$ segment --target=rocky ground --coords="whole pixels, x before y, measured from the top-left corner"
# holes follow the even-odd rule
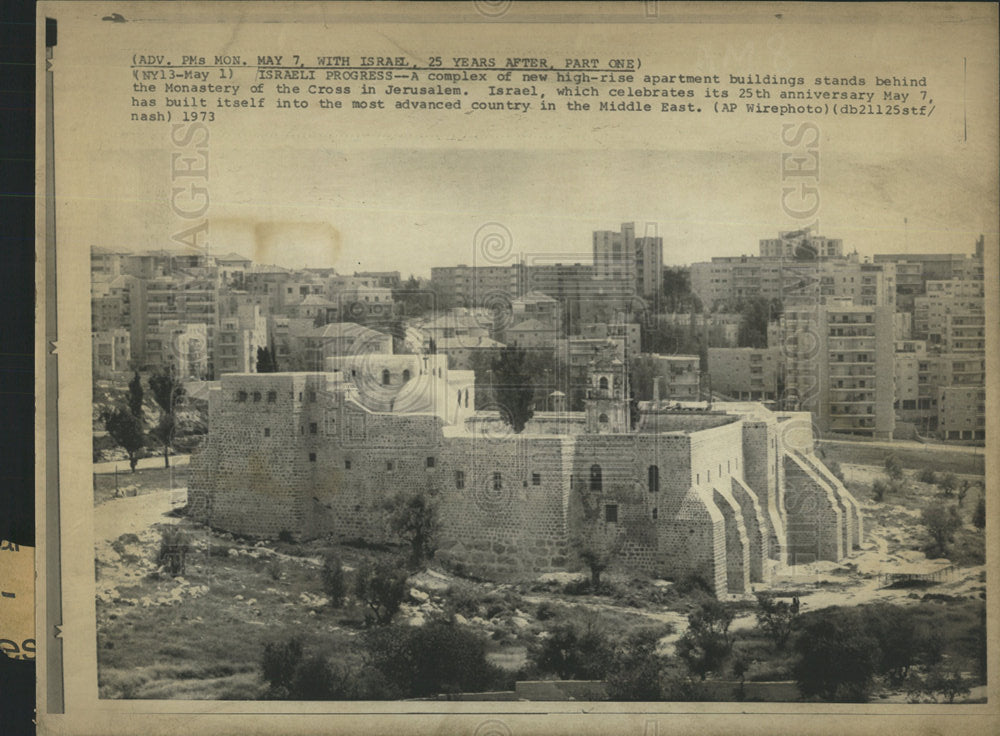
[[[264,643],[297,634],[322,651],[342,652],[345,662],[359,658],[357,638],[363,630],[364,608],[355,602],[335,610],[323,594],[319,575],[329,546],[320,541],[301,544],[244,540],[194,525],[176,512],[186,504],[186,489],[174,487],[178,477],[150,470],[131,476],[136,496],[99,497],[95,510],[95,557],[100,691],[103,697],[256,699],[261,693],[259,662]],[[490,660],[512,672],[525,665],[529,645],[545,636],[554,622],[591,617],[616,634],[648,626],[663,627],[659,651],[669,655],[686,626],[692,600],[670,593],[671,583],[607,576],[620,595],[570,595],[565,586],[583,576],[578,573],[551,574],[517,586],[466,580],[433,567],[409,579],[407,597],[397,619],[415,627],[444,612],[488,638]],[[819,562],[778,570],[770,589],[779,596],[799,596],[803,610],[875,602],[916,603],[929,592],[949,600],[985,598],[985,566],[959,566],[942,582],[926,590],[881,587],[881,572],[926,572],[951,566],[949,559],[928,559],[922,551],[921,504],[940,502],[933,487],[913,481],[906,497],[877,503],[860,493],[881,471],[865,466],[843,467],[866,513],[866,537],[862,548],[841,563]],[[156,560],[164,529],[181,525],[192,540],[183,576],[171,577]],[[387,551],[343,546],[336,548],[347,571]],[[729,596],[738,612],[731,629],[753,629],[752,596]]]

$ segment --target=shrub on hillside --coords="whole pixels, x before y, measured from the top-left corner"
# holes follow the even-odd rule
[[[370,609],[366,616],[366,622],[382,626],[388,624],[401,606],[406,592],[406,575],[404,567],[387,558],[383,558],[375,564],[366,561],[358,568],[355,579],[355,595]]]
[[[452,615],[459,614],[467,618],[480,615],[485,612],[483,605],[483,596],[475,586],[465,583],[457,583],[450,586],[445,593],[446,609]]]
[[[913,674],[907,679],[906,686],[909,702],[939,702],[939,698],[948,704],[953,703],[956,697],[969,695],[971,691],[971,682],[956,668],[946,669],[939,667],[935,667],[925,674]]]
[[[442,618],[433,618],[421,627],[393,625],[369,631],[364,638],[366,653],[371,665],[398,696],[403,698],[426,697],[442,693],[474,692],[492,689],[501,684],[505,674],[486,660],[486,642],[479,634]]]
[[[872,486],[872,491],[873,499],[877,502],[882,502],[886,496],[897,495],[904,490],[904,485],[902,480],[891,480],[887,481],[883,479],[876,479]]]
[[[867,632],[860,612],[854,610],[834,609],[813,617],[801,629],[795,641],[795,648],[799,658],[794,667],[795,680],[804,697],[818,696],[828,701],[866,702],[870,696],[874,677],[878,669],[880,653],[878,641]]]
[[[265,645],[261,662],[261,673],[268,686],[264,696],[269,699],[314,700],[342,699],[351,695],[350,684],[354,676],[343,667],[334,665],[325,657],[316,653],[305,655],[301,640],[295,636],[283,642],[270,642]]]
[[[333,607],[342,607],[347,589],[344,569],[340,560],[334,553],[329,553],[325,558],[321,573],[323,590]]]
[[[303,648],[301,640],[295,636],[283,642],[269,642],[265,644],[261,662],[262,677],[268,684],[268,697],[279,699],[287,698],[290,692],[296,669],[302,661],[303,655]]]
[[[591,617],[582,623],[566,622],[558,624],[548,632],[548,636],[529,647],[529,658],[539,672],[554,674],[561,679],[603,679],[607,674],[614,659],[614,649],[609,636]]]
[[[941,476],[937,480],[937,484],[941,491],[944,495],[950,497],[958,487],[959,483],[957,476],[953,473],[948,472]]]
[[[951,543],[954,539],[954,535],[963,525],[957,506],[952,505],[946,508],[939,505],[934,505],[926,507],[921,515],[921,519],[925,526],[930,537],[930,543],[927,547],[926,551],[929,556],[946,556]]]
[[[972,522],[975,527],[980,530],[985,529],[986,523],[986,511],[985,496],[983,493],[979,498],[975,509],[972,516]]]
[[[663,699],[663,674],[668,659],[656,652],[659,639],[670,631],[658,629],[641,629],[631,635],[617,647],[611,659],[606,677],[609,699],[613,701],[653,701]]]
[[[175,576],[184,575],[186,563],[186,557],[190,549],[190,542],[186,534],[176,526],[167,526],[162,529],[157,561],[159,565],[164,566],[171,575]]]
[[[544,601],[539,603],[535,612],[535,618],[539,621],[546,621],[555,618],[557,614],[557,608],[551,601]]]
[[[697,609],[688,616],[688,629],[677,642],[676,649],[678,655],[687,665],[692,674],[705,681],[707,674],[720,672],[732,652],[733,638],[728,632],[733,619],[733,612],[717,600],[707,600],[700,604]]]
[[[903,469],[898,457],[894,454],[890,454],[885,458],[884,465],[886,473],[891,480],[901,480],[903,477]]]
[[[783,650],[793,631],[798,615],[799,606],[796,598],[791,602],[775,599],[773,595],[766,593],[757,593],[758,607],[756,613],[757,627],[763,631],[772,642],[777,650]]]
[[[714,597],[713,589],[706,579],[701,575],[697,573],[687,573],[677,580],[673,588],[678,594],[684,596],[693,595],[697,596],[704,595]]]
[[[926,625],[920,625],[910,610],[890,604],[876,604],[860,609],[865,629],[879,644],[878,672],[888,678],[891,683],[898,684],[907,678],[912,667],[936,665],[941,659],[943,643],[941,637]]]

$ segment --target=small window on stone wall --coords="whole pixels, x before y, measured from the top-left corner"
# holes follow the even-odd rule
[[[303,398],[303,396],[302,392],[299,392],[298,395],[298,401],[301,402],[302,402]]]
[[[241,402],[246,402],[248,397],[247,391],[238,391],[236,395],[236,401]]]
[[[309,424],[309,428],[310,434],[317,434],[318,430],[318,426],[317,423],[313,422]]]
[[[658,509],[654,507],[652,510],[652,519],[654,519],[654,520],[658,518]]]
[[[390,460],[386,462],[386,470],[389,471],[393,471],[394,469],[394,461]]]
[[[270,428],[264,428],[264,437],[270,437]]]
[[[502,474],[499,472],[494,472],[492,476],[492,480],[493,490],[497,491],[502,490]]]
[[[317,395],[315,391],[309,391],[308,394],[308,401],[314,403],[317,399]]]
[[[346,470],[350,470],[351,468],[351,460],[349,459],[345,459],[344,462],[344,466]]]
[[[269,391],[267,395],[267,399],[268,403],[276,403],[277,395],[277,391]]]
[[[590,467],[590,481],[589,486],[591,491],[601,492],[603,487],[602,470],[601,465],[595,464]]]
[[[258,391],[253,393],[253,401],[256,403],[260,402],[262,398],[262,393]]]
[[[455,470],[455,485],[456,489],[464,489],[465,485],[465,475],[464,471],[460,470]]]
[[[650,465],[648,469],[648,492],[655,493],[659,491],[659,470],[657,465]]]
[[[428,456],[426,459],[426,468],[430,469],[435,467],[435,458],[432,456]]]
[[[605,523],[618,523],[618,504],[605,504]]]
[[[532,485],[537,486],[541,484],[541,474],[535,471],[532,475]]]
[[[310,462],[315,462],[316,460],[316,453],[309,453],[309,458]]]

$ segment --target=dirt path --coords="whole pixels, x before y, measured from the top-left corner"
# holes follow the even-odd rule
[[[167,515],[175,508],[183,506],[187,500],[187,488],[146,493],[136,496],[113,499],[96,506],[94,512],[94,531],[95,541],[109,543],[123,534],[130,533],[138,535],[148,530],[153,524],[177,522],[178,518]]]

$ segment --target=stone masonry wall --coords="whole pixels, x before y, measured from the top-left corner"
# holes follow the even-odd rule
[[[778,468],[769,460],[779,449],[773,421],[733,421],[698,430],[661,434],[514,434],[498,424],[470,433],[446,425],[434,414],[372,412],[352,399],[351,390],[325,374],[298,374],[228,375],[210,397],[210,435],[202,451],[192,457],[189,497],[194,518],[233,532],[271,539],[286,531],[301,539],[325,536],[340,540],[390,541],[386,502],[401,492],[424,491],[439,504],[441,527],[438,559],[464,565],[469,572],[493,578],[514,578],[581,566],[575,553],[588,541],[612,546],[617,564],[675,580],[690,573],[703,576],[718,592],[744,592],[767,575],[766,559],[785,546]],[[852,508],[808,461],[786,458],[784,469],[796,482],[796,500],[811,499],[831,513],[838,544],[831,544],[826,526],[813,538],[801,524],[794,547],[839,557],[846,538],[835,517],[852,519]],[[597,512],[586,522],[580,512],[585,507]]]
[[[235,533],[268,538],[276,537],[283,531],[298,533],[307,515],[302,490],[312,484],[312,470],[300,442],[301,427],[317,403],[309,398],[316,396],[323,383],[322,376],[303,374],[274,374],[264,383],[252,376],[228,375],[219,394],[210,402],[210,442],[193,460],[190,475],[190,492],[194,517]]]
[[[785,502],[782,463],[777,460],[778,440],[775,421],[756,420],[745,420],[742,424],[742,443],[745,460],[743,479],[747,486],[756,494],[763,513],[768,535],[768,552],[770,559],[786,562]]]
[[[441,485],[438,497],[442,526],[438,558],[446,562],[461,563],[471,572],[493,578],[512,578],[565,569],[568,561],[565,499],[568,481],[562,473],[564,452],[573,452],[559,436],[526,436],[509,434],[491,436],[477,435],[448,438],[441,456]]]
[[[830,486],[845,512],[844,545],[845,554],[849,554],[851,550],[858,548],[863,541],[863,517],[859,503],[844,485],[821,460],[812,453],[801,456]]]
[[[725,526],[726,550],[727,588],[728,593],[744,593],[750,591],[750,550],[748,537],[742,513],[730,490],[725,488],[724,483],[719,483],[714,489],[714,502],[723,515]]]
[[[784,458],[786,484],[786,498],[788,518],[788,541],[789,563],[806,562],[817,559],[837,561],[844,556],[843,533],[845,522],[843,511],[831,487],[804,461],[799,453],[787,453]]]
[[[731,478],[732,484],[732,495],[739,505],[747,535],[749,550],[749,577],[751,582],[770,583],[771,566],[765,562],[769,559],[768,550],[769,540],[765,518],[757,498],[751,489],[739,478],[735,476]]]
[[[617,507],[617,521],[614,525],[620,549],[616,557],[620,564],[658,576],[677,579],[689,574],[700,575],[720,592],[726,591],[726,548],[724,519],[716,507],[707,479],[710,470],[708,456],[713,455],[712,467],[733,467],[737,457],[724,460],[729,450],[739,445],[731,440],[739,435],[738,425],[734,424],[689,434],[578,435],[572,476],[575,501],[579,502],[582,494],[596,495],[596,501],[603,511],[609,504]],[[597,528],[584,532],[574,526],[572,534],[591,533],[606,541],[610,531],[602,519]],[[590,481],[596,465],[600,470],[600,492],[595,494]],[[697,477],[705,488],[691,491]],[[695,461],[705,466],[704,472],[693,470]],[[655,467],[657,480],[651,484],[651,467]],[[570,511],[571,526],[578,516]]]

